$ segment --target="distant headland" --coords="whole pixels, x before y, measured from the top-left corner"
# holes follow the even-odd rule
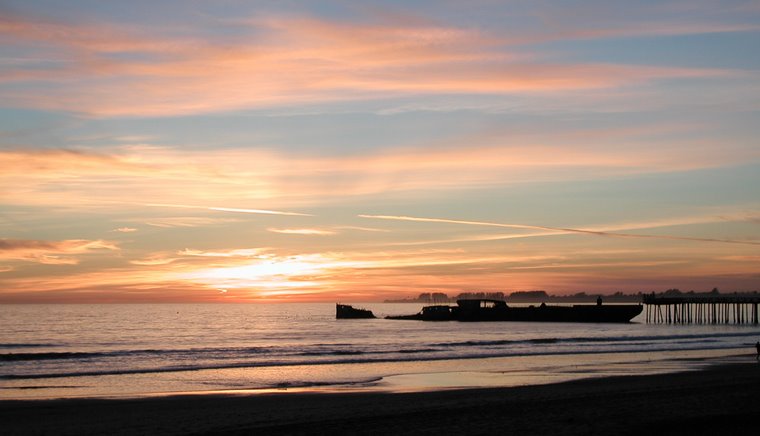
[[[462,292],[453,297],[441,292],[424,292],[415,297],[399,299],[388,299],[383,301],[387,303],[413,303],[436,304],[452,303],[460,299],[484,299],[505,300],[516,303],[564,302],[568,303],[588,303],[595,302],[600,296],[606,302],[614,302],[625,303],[642,302],[644,296],[656,294],[662,296],[688,296],[696,298],[702,297],[707,298],[714,297],[718,295],[747,296],[757,296],[759,291],[747,291],[727,293],[721,293],[716,287],[707,292],[683,291],[676,289],[669,289],[659,293],[647,292],[628,293],[616,292],[608,294],[579,292],[567,295],[552,295],[542,290],[518,291],[507,294],[503,292]]]

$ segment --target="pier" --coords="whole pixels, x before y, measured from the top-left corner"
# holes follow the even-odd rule
[[[720,296],[704,297],[644,295],[643,300],[645,307],[646,323],[683,324],[751,324],[758,325],[758,306],[760,302],[760,296]]]

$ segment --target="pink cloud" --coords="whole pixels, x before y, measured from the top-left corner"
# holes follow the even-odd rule
[[[71,110],[95,116],[159,116],[322,102],[426,94],[455,93],[545,93],[612,88],[668,78],[725,76],[727,71],[626,65],[562,63],[510,51],[508,38],[464,28],[402,21],[398,24],[351,23],[303,18],[275,17],[248,22],[254,37],[216,41],[178,38],[161,34],[155,29],[128,29],[106,24],[67,24],[15,16],[0,21],[0,33],[18,43],[33,43],[38,57],[50,56],[60,61],[58,67],[49,70],[19,66],[2,80],[60,84],[41,93],[30,87],[6,96],[13,104],[57,110]],[[151,56],[115,60],[113,53],[143,53]]]

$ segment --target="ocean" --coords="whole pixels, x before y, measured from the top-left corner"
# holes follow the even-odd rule
[[[760,335],[758,326],[645,324],[641,315],[628,324],[588,324],[497,322],[486,323],[430,322],[376,319],[364,320],[336,320],[334,303],[294,304],[209,304],[1,305],[0,315],[0,399],[20,399],[79,397],[122,397],[215,392],[247,393],[295,390],[384,390],[395,391],[534,384],[596,376],[638,374],[697,369],[706,363],[704,358],[749,358]],[[416,313],[422,305],[369,303],[354,306],[369,308],[378,316]]]

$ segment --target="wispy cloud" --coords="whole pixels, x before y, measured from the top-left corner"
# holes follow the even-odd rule
[[[730,256],[723,256],[718,259],[733,262],[737,261],[740,262],[751,262],[760,263],[760,255],[734,255]]]
[[[154,218],[147,221],[144,224],[155,227],[169,228],[176,227],[201,227],[210,226],[234,222],[237,220],[232,219],[201,217],[163,217],[161,218]]]
[[[17,65],[4,77],[6,82],[64,83],[68,86],[38,87],[46,91],[8,94],[14,104],[56,110],[75,110],[98,116],[119,116],[172,115],[293,104],[428,94],[477,93],[541,93],[612,88],[668,78],[714,77],[729,74],[725,71],[654,66],[574,63],[539,59],[505,47],[562,37],[589,38],[609,35],[615,30],[599,29],[581,35],[580,30],[566,30],[555,36],[509,37],[471,29],[430,23],[345,22],[307,17],[277,16],[237,22],[239,27],[249,27],[249,37],[220,39],[177,38],[154,29],[128,30],[112,24],[66,23],[16,15],[3,17],[0,32],[19,42],[35,44],[32,56],[54,60],[45,67]],[[692,32],[696,25],[684,27],[680,32]],[[122,52],[144,56],[113,56]]]
[[[177,252],[178,255],[185,256],[212,257],[228,258],[231,257],[243,257],[245,258],[259,256],[268,249],[264,248],[248,248],[246,249],[234,249],[218,251],[208,251],[192,249],[185,249]]]
[[[55,241],[0,239],[0,259],[19,260],[54,265],[71,265],[79,263],[79,259],[75,255],[85,254],[97,250],[120,250],[115,243],[103,240],[69,240]]]
[[[130,233],[138,231],[138,229],[137,228],[127,227],[121,227],[113,230],[111,230],[115,232],[126,233]]]
[[[156,252],[131,261],[130,268],[111,268],[53,276],[26,277],[3,283],[6,291],[1,297],[5,301],[20,292],[28,292],[26,301],[35,301],[53,290],[60,301],[88,301],[88,297],[102,302],[106,297],[119,301],[212,301],[220,296],[220,289],[228,289],[223,298],[243,301],[260,299],[331,300],[343,295],[356,295],[356,289],[361,288],[365,298],[385,298],[395,295],[408,295],[433,289],[454,293],[473,288],[507,290],[540,288],[557,292],[575,289],[608,291],[612,289],[641,290],[627,281],[644,270],[651,281],[692,275],[706,280],[712,277],[750,274],[755,263],[752,259],[735,262],[731,260],[706,268],[700,255],[684,257],[681,252],[658,251],[655,257],[648,251],[605,249],[567,250],[549,255],[540,250],[515,253],[469,251],[461,248],[431,249],[397,249],[298,253],[285,253],[269,248],[222,248],[211,250],[188,248],[183,250]],[[746,279],[722,279],[713,283],[746,283]]]
[[[387,229],[373,228],[369,227],[353,226],[338,226],[335,228],[343,230],[351,230],[367,232],[377,232],[386,233],[391,232],[391,231]]]
[[[78,150],[0,150],[0,188],[6,203],[29,205],[59,205],[122,208],[145,206],[158,208],[282,216],[305,217],[311,214],[289,210],[292,206],[303,207],[337,198],[355,197],[390,192],[475,188],[519,183],[578,180],[593,178],[610,178],[647,173],[682,171],[737,164],[760,159],[758,149],[725,153],[718,152],[719,147],[690,147],[687,154],[680,145],[663,150],[633,148],[629,151],[582,147],[498,145],[498,138],[466,138],[454,139],[445,147],[398,147],[357,155],[330,156],[300,155],[257,149],[196,150],[189,152],[169,147],[117,147],[106,151]],[[242,197],[249,203],[268,204],[271,208],[239,207]],[[496,143],[488,146],[463,146],[471,142],[484,143]],[[249,164],[252,160],[258,162],[254,169]]]
[[[595,270],[601,268],[616,268],[616,269],[632,267],[652,267],[682,264],[689,263],[684,260],[663,260],[661,261],[628,261],[606,262],[582,263],[555,263],[538,265],[522,266],[517,266],[510,268],[517,270],[550,269],[578,269]]]
[[[535,29],[523,30],[518,34],[507,31],[511,43],[521,45],[545,42],[575,40],[592,40],[616,38],[651,38],[659,36],[674,36],[701,35],[717,33],[733,33],[756,32],[760,29],[759,25],[752,23],[730,22],[722,22],[694,17],[689,20],[675,20],[663,16],[663,10],[649,10],[652,16],[632,21],[630,16],[624,15],[613,16],[600,8],[586,9],[587,13],[570,16],[565,8],[557,8],[553,11],[547,11],[547,19],[552,21],[551,29]],[[639,5],[635,5],[636,12],[641,12],[644,8]],[[552,13],[556,14],[552,18],[548,18]]]
[[[317,229],[303,228],[285,229],[275,228],[267,228],[269,232],[286,234],[307,235],[315,235],[320,236],[333,235],[337,232],[330,230]]]
[[[178,268],[196,268],[207,266],[207,261],[215,262],[218,260],[223,260],[225,264],[244,263],[251,259],[266,259],[272,257],[272,255],[266,254],[267,248],[262,248],[229,249],[212,251],[207,250],[189,249],[185,249],[173,252],[166,251],[154,252],[137,259],[131,260],[130,263],[134,265],[148,266],[175,265],[182,265]]]
[[[308,214],[292,212],[258,209],[233,208],[225,207],[199,206],[172,204],[149,203],[144,206],[188,209],[198,209],[214,211],[232,212],[241,213],[274,215],[297,216],[313,216]]]
[[[129,262],[134,265],[147,266],[154,266],[167,265],[175,262],[180,259],[176,257],[172,257],[171,253],[167,253],[153,253],[143,258],[139,259],[134,259]]]

